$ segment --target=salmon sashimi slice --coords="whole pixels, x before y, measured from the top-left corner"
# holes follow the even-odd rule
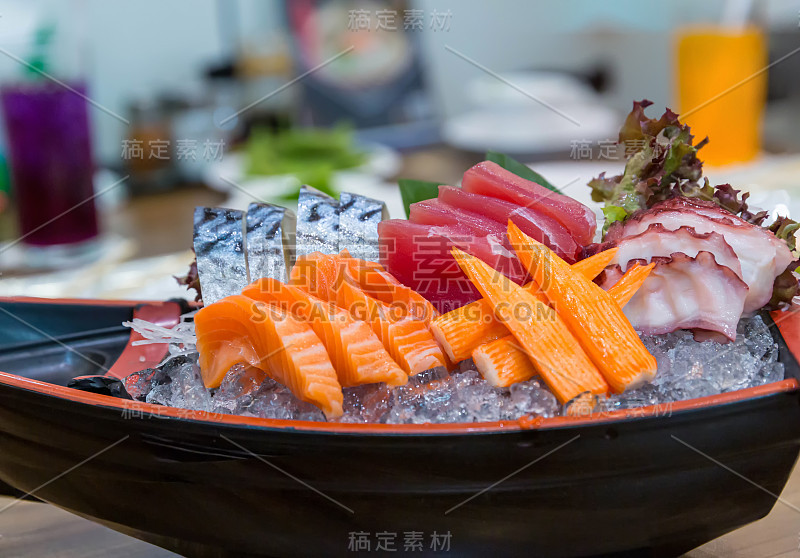
[[[431,332],[453,362],[460,362],[472,356],[474,350],[486,343],[505,337],[509,334],[507,327],[497,319],[490,303],[484,299],[469,304],[437,317],[430,324]],[[613,248],[594,255],[573,265],[573,269],[590,279],[598,275],[615,256],[617,249]],[[540,296],[538,286],[534,283],[528,283],[524,288],[536,296]],[[543,302],[547,303],[546,298],[540,298]]]
[[[342,258],[350,275],[357,283],[360,289],[370,296],[390,305],[395,312],[400,312],[400,315],[413,317],[427,323],[439,314],[429,300],[417,292],[403,284],[394,276],[378,264],[350,258]]]
[[[328,255],[317,251],[298,258],[290,273],[289,284],[301,288],[311,295],[326,301],[330,301],[330,293],[338,279],[341,263],[337,255]]]
[[[268,376],[287,387],[297,398],[315,405],[330,419],[343,415],[343,396],[340,382],[323,343],[309,325],[274,307],[241,295],[233,295],[225,298],[199,310],[194,317],[201,374],[207,388],[219,387],[228,370],[234,365],[241,363],[263,370]]]
[[[476,194],[462,189],[449,186],[439,186],[439,200],[451,206],[478,213],[498,222],[499,225],[505,229],[507,221],[512,218],[526,233],[549,246],[564,259],[569,262],[577,261],[582,254],[582,246],[578,244],[568,229],[551,216],[536,210],[536,208],[528,207],[487,195]]]
[[[488,383],[495,387],[507,387],[515,383],[529,380],[538,374],[535,367],[525,351],[513,335],[509,335],[480,346],[473,351],[472,357],[476,367]]]
[[[354,318],[366,321],[371,327],[391,356],[409,376],[434,368],[447,366],[445,356],[424,322],[395,313],[390,306],[367,295],[350,280],[340,281],[337,293],[337,303],[342,308],[346,308]]]
[[[584,246],[593,242],[596,226],[596,216],[592,210],[571,197],[556,193],[540,185],[520,177],[491,161],[484,161],[470,168],[463,176],[462,187],[465,191],[505,200],[550,216],[565,227],[572,235],[579,245]]]
[[[572,332],[613,389],[620,393],[637,387],[652,380],[656,373],[656,360],[647,350],[640,338],[618,304],[606,291],[573,270],[547,247],[524,234],[510,221],[508,235],[520,259],[528,268],[535,282],[568,325]]]
[[[383,382],[393,386],[407,384],[408,376],[391,357],[371,328],[366,322],[353,319],[348,312],[309,294],[297,287],[283,284],[271,278],[264,278],[246,287],[242,292],[244,296],[274,305],[308,323],[323,343],[338,375],[340,384],[344,387]]]
[[[454,248],[453,254],[459,264],[489,302],[500,321],[504,323],[526,353],[541,377],[563,405],[586,392],[594,394],[605,394],[608,390],[608,384],[577,341],[558,313],[543,302],[533,294],[497,272],[480,260]]]

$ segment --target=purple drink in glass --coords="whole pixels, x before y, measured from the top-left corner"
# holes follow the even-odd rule
[[[74,245],[96,238],[98,234],[98,225],[94,199],[93,177],[94,171],[86,100],[79,95],[55,83],[42,81],[4,87],[1,94],[7,137],[13,189],[18,210],[21,234],[25,243],[32,246]],[[85,95],[85,84],[70,84],[74,89]]]

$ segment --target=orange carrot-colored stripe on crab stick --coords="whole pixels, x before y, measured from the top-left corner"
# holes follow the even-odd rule
[[[557,313],[532,294],[475,257],[453,248],[452,253],[461,268],[481,293],[491,304],[496,315],[508,328],[527,353],[542,378],[560,401],[565,403],[587,391],[597,394],[607,393],[608,385]]]
[[[545,294],[613,389],[619,393],[634,388],[653,379],[656,372],[656,361],[646,348],[617,303],[606,291],[572,270],[570,266],[547,247],[529,237],[509,220],[508,237],[519,258],[530,273],[533,279]]]
[[[494,315],[491,304],[484,300],[479,300],[437,317],[430,324],[431,331],[452,361],[457,362],[470,358],[474,350],[484,344],[508,335],[508,330],[505,325],[498,321]],[[613,248],[576,263],[571,267],[589,279],[593,279],[612,261],[618,250]],[[538,286],[533,282],[522,287],[536,296],[538,293]]]
[[[655,265],[654,262],[643,266],[637,263],[625,272],[625,273],[607,292],[616,302],[621,308],[625,306],[636,293],[650,274]]]
[[[475,348],[505,336],[509,334],[507,327],[495,317],[491,304],[486,299],[481,299],[439,316],[430,323],[431,332],[453,362],[460,362],[469,358]]]
[[[609,265],[616,255],[620,248],[614,247],[598,253],[592,256],[579,261],[571,265],[572,270],[582,275],[591,281],[596,277]]]
[[[473,351],[472,356],[474,362],[479,371],[487,382],[494,387],[506,387],[518,382],[526,381],[537,375],[537,370],[525,351],[513,335],[508,335],[504,337],[482,345]]]

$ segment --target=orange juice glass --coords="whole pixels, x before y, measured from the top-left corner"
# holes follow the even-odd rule
[[[701,159],[714,166],[750,161],[759,154],[761,142],[761,121],[766,98],[767,74],[767,53],[766,40],[760,29],[753,27],[736,30],[710,26],[685,28],[677,33],[676,42],[677,53],[675,63],[677,91],[677,106],[682,121],[689,124],[697,142],[708,136],[710,141],[701,151]]]

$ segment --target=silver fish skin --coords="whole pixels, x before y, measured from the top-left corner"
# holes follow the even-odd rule
[[[250,282],[266,277],[271,278],[284,282],[288,281],[288,272],[292,264],[292,252],[290,248],[293,244],[291,237],[294,233],[296,218],[294,212],[281,206],[262,203],[251,203],[248,207],[246,218],[246,242],[247,262]]]
[[[194,214],[194,229],[193,244],[197,259],[197,266],[204,305],[209,305],[224,297],[240,293],[248,283],[248,278],[244,246],[243,226],[244,222],[244,212],[224,208],[196,207]]]
[[[320,252],[324,254],[338,254],[339,204],[334,198],[309,186],[303,185],[300,191],[298,201],[296,240],[296,257],[307,255],[313,252]]]
[[[384,202],[356,194],[344,192],[340,195],[339,208],[339,251],[347,249],[352,257],[375,262],[379,261],[379,246],[378,223],[389,216]]]

